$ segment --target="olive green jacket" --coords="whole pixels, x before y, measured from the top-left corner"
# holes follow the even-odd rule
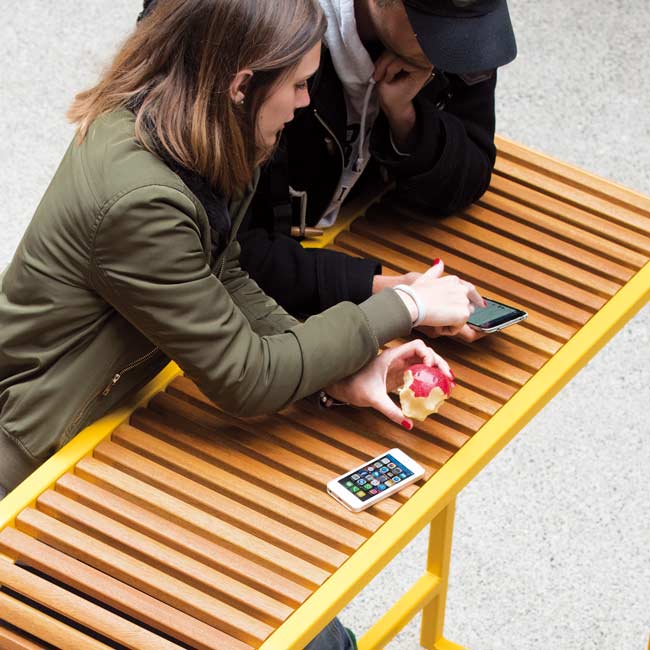
[[[205,209],[175,173],[135,141],[133,114],[123,111],[104,116],[94,123],[82,144],[71,143],[1,281],[0,294],[0,458],[8,456],[2,451],[18,447],[29,464],[42,462],[91,421],[103,414],[122,398],[151,379],[169,359],[174,359],[211,399],[227,412],[246,416],[274,412],[359,369],[377,354],[379,345],[410,332],[410,314],[393,290],[385,290],[360,306],[344,302],[300,324],[261,291],[238,266],[239,246],[234,238],[248,201],[239,202],[225,251],[218,260],[211,259],[211,233]],[[7,484],[0,459],[0,484]]]

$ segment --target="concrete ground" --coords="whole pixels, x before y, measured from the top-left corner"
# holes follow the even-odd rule
[[[549,650],[646,650],[650,628],[650,310],[647,305],[478,477],[459,497],[448,605],[447,637],[474,650]],[[519,59],[501,71],[498,92],[498,131],[510,138],[650,195],[650,49],[646,46],[650,25],[650,4],[643,0],[592,3],[585,0],[509,0],[519,46]],[[132,25],[140,6],[139,0],[25,1],[4,4],[0,32],[0,269],[7,264],[73,133],[63,115],[75,92],[89,86]],[[423,566],[424,536],[420,536],[341,614],[346,623],[361,633],[419,574]],[[416,626],[412,624],[389,646],[390,650],[414,650],[419,647]]]

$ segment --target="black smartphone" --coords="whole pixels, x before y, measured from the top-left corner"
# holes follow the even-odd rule
[[[468,320],[468,324],[472,327],[482,332],[489,333],[495,332],[527,318],[527,313],[522,310],[499,302],[491,299],[485,298],[487,306],[483,308],[476,308]]]

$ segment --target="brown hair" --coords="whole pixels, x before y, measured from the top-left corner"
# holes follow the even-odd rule
[[[84,139],[92,122],[103,113],[129,107],[136,115],[135,136],[150,151],[167,156],[182,166],[199,174],[227,196],[238,195],[249,182],[261,155],[256,143],[257,113],[269,93],[323,37],[326,25],[325,18],[316,0],[158,0],[123,45],[97,85],[77,95],[68,112],[69,119],[78,124],[78,139]],[[228,88],[238,70],[251,68],[254,74],[247,83],[245,105],[234,105]]]

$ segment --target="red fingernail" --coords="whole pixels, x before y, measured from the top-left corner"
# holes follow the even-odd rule
[[[401,424],[405,429],[410,430],[414,427],[413,426],[408,420],[403,420]]]
[[[433,261],[433,267],[441,262],[441,259],[439,258],[435,258]]]

